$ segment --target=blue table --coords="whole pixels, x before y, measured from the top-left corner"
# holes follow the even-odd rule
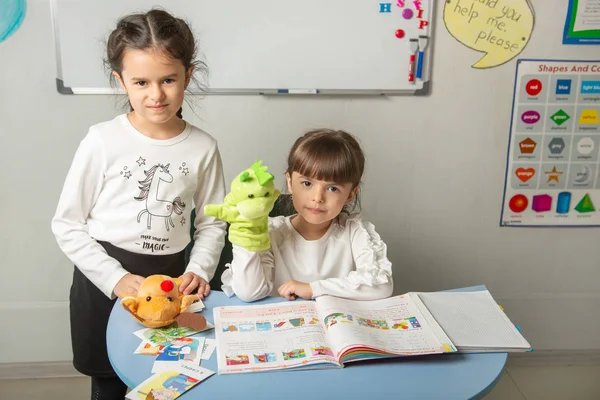
[[[351,363],[342,369],[286,371],[224,375],[214,374],[184,395],[184,399],[254,399],[283,398],[287,400],[328,399],[372,399],[380,395],[392,395],[396,398],[421,399],[480,399],[491,390],[499,379],[507,359],[507,353],[483,353],[479,354],[449,354],[373,360]],[[143,328],[116,302],[110,317],[107,330],[108,353],[112,366],[123,382],[131,389],[150,377],[155,356],[132,354],[141,341],[133,332]],[[229,298],[221,292],[213,291],[204,301],[206,308],[201,313],[213,324],[213,308],[218,306],[247,304],[234,297]],[[216,349],[209,361],[202,360],[201,366],[217,372]],[[280,302],[284,298],[276,297],[262,300],[253,304]],[[214,329],[196,335],[214,339]],[[462,289],[471,291],[479,287]]]

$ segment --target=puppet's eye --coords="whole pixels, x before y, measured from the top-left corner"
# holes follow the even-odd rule
[[[248,194],[248,198],[252,199],[253,197],[254,199],[254,195],[252,194]]]
[[[151,296],[147,296],[149,297],[146,297],[146,301],[151,301]]]
[[[171,302],[173,301],[172,297],[168,297],[168,301]]]
[[[270,193],[268,192],[266,192],[265,195],[265,197],[269,197]]]

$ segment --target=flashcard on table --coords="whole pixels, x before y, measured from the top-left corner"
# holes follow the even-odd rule
[[[198,300],[198,301],[189,306],[185,311],[186,312],[193,312],[193,313],[202,311],[205,307],[204,302],[203,304],[202,300]]]
[[[209,360],[213,353],[216,347],[216,341],[217,340],[213,339],[206,338],[204,344],[203,353],[202,351],[201,359],[204,360]]]
[[[200,331],[194,330],[190,328],[184,327],[173,326],[155,329],[149,328],[144,328],[134,332],[133,333],[144,341],[159,346],[169,342],[173,339],[194,335],[194,334],[214,328],[214,325],[207,321],[207,325],[206,328]]]
[[[139,346],[138,346],[134,352],[134,354],[153,355],[158,355],[164,346],[158,346],[146,341],[142,341]]]
[[[173,366],[174,370],[154,374],[132,390],[127,394],[126,398],[132,400],[161,399],[175,399],[182,395],[200,382],[214,374],[215,372],[198,366],[194,367],[181,365]]]
[[[196,366],[200,366],[201,357],[204,346],[205,338],[203,337],[184,337],[171,340],[168,344],[163,347],[157,356],[151,372],[155,373],[172,370],[174,365],[182,364]]]

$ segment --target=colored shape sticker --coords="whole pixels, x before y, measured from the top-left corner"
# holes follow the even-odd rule
[[[535,169],[533,168],[521,168],[521,167],[516,169],[515,173],[518,179],[522,181],[522,182],[526,182],[532,178],[535,174]]]
[[[400,39],[404,37],[405,36],[405,32],[401,29],[398,29],[397,31],[396,29],[395,36]]]
[[[540,80],[536,79],[532,79],[527,82],[526,87],[526,92],[531,96],[537,96],[542,90],[542,84]]]
[[[0,42],[4,41],[16,31],[21,25],[25,16],[26,10],[26,0],[3,0],[0,9]]]
[[[549,118],[555,123],[555,124],[559,126],[561,125],[569,119],[570,119],[570,117],[564,110],[560,109]]]
[[[595,210],[594,204],[593,204],[589,194],[586,193],[585,195],[576,206],[575,209],[576,210],[580,213],[594,212]]]
[[[571,86],[572,80],[570,79],[558,79],[556,85],[556,95],[569,95],[571,91]]]
[[[571,193],[569,192],[561,192],[558,196],[556,212],[560,214],[567,214],[569,211],[571,200]]]
[[[533,110],[527,110],[529,111],[525,111],[521,116],[521,120],[525,123],[528,124],[533,124],[537,123],[540,119],[541,117],[539,113],[537,111]]]
[[[592,176],[592,169],[587,165],[582,165],[580,166],[573,166],[575,172],[574,175],[573,182],[579,184],[585,184],[589,182]]]
[[[581,86],[581,93],[584,94],[600,94],[600,81],[596,80],[592,81],[582,81]]]
[[[403,18],[408,20],[412,18],[414,14],[412,9],[408,8],[405,8],[402,12],[402,14]]]
[[[545,173],[548,177],[547,179],[547,183],[549,183],[553,181],[560,183],[560,176],[565,172],[557,170],[556,166],[553,166],[552,170],[548,171],[545,171]]]
[[[594,140],[590,137],[584,137],[579,140],[577,144],[577,149],[579,153],[583,155],[587,155],[591,153],[594,149],[595,145]]]
[[[532,208],[532,209],[537,212],[541,212],[550,211],[552,207],[552,197],[546,194],[541,194],[543,195],[537,195],[533,197]]]
[[[551,140],[548,144],[548,148],[551,154],[553,154],[557,155],[562,153],[566,146],[566,145],[563,138],[561,137],[556,137],[551,139]]]
[[[538,144],[537,143],[529,137],[519,143],[519,146],[521,154],[533,154],[537,145]]]
[[[599,114],[597,109],[584,109],[581,113],[578,123],[582,125],[592,124],[596,124],[600,123]]]
[[[520,213],[524,211],[527,207],[528,205],[528,201],[527,197],[521,194],[517,194],[510,199],[509,203],[509,207],[512,211],[516,213]]]

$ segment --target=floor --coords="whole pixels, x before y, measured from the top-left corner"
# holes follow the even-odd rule
[[[509,366],[504,371],[501,379],[492,391],[486,396],[484,400],[552,400],[556,399],[567,400],[600,400],[600,366],[596,365],[590,366],[570,366],[566,365],[544,366]]]
[[[513,365],[509,363],[496,387],[486,396],[484,400],[596,400],[600,399],[600,365],[579,365],[523,366]],[[89,399],[89,379],[81,377],[67,378],[0,380],[0,399],[56,400],[71,399]]]

